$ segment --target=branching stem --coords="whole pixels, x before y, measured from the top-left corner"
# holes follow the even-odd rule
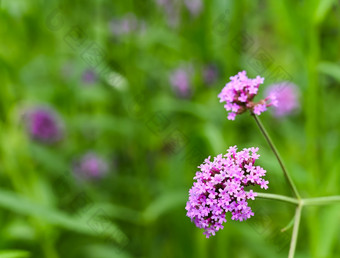
[[[252,115],[254,118],[260,130],[261,131],[272,150],[278,161],[288,182],[294,193],[297,199],[301,199],[299,192],[298,192],[296,187],[289,174],[282,160],[278,151],[270,137],[268,133],[261,122],[259,118],[259,117],[252,113]]]

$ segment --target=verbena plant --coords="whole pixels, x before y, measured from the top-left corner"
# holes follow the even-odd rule
[[[268,182],[263,178],[266,174],[266,170],[259,166],[255,166],[255,162],[259,157],[257,147],[246,148],[241,151],[237,151],[237,146],[230,147],[225,155],[220,154],[211,161],[209,156],[198,168],[200,169],[194,178],[196,181],[189,192],[189,200],[186,205],[187,215],[199,228],[203,228],[207,238],[215,234],[218,230],[223,229],[223,223],[227,221],[226,216],[229,211],[231,214],[231,220],[244,221],[255,215],[249,206],[247,200],[252,199],[256,197],[275,200],[290,203],[296,205],[296,209],[293,224],[293,229],[288,257],[294,257],[298,234],[302,208],[311,205],[325,205],[340,202],[340,196],[333,196],[313,198],[302,198],[298,190],[288,172],[278,151],[265,128],[258,117],[262,112],[266,111],[268,107],[273,106],[285,105],[285,103],[276,101],[282,90],[273,91],[268,97],[257,102],[254,99],[258,92],[259,87],[265,79],[258,76],[254,79],[247,78],[245,70],[232,77],[218,96],[221,102],[226,102],[225,107],[228,112],[229,110],[228,119],[233,121],[237,115],[244,113],[248,111],[254,119],[279,163],[285,177],[294,194],[294,197],[268,193],[256,192],[247,189],[257,184],[263,189],[268,189]]]

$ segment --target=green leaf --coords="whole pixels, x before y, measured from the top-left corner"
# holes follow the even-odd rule
[[[335,63],[324,61],[325,62],[320,62],[317,68],[322,73],[326,75],[328,75],[332,77],[338,81],[339,83],[340,81],[340,65]]]
[[[321,219],[320,217],[321,224],[321,228],[319,238],[319,242],[316,249],[317,257],[329,257],[329,256],[337,243],[336,241],[338,233],[339,225],[339,216],[340,214],[339,209],[340,205],[335,205],[330,207],[326,207],[322,210]]]
[[[295,216],[294,216],[287,225],[288,226],[286,226],[280,230],[282,231],[280,232],[284,232],[293,227],[295,219]]]
[[[0,251],[0,258],[23,258],[30,257],[30,253],[26,251],[18,250],[2,250],[4,251]]]
[[[47,171],[52,173],[57,172],[61,174],[69,170],[69,166],[61,156],[57,155],[58,154],[54,151],[50,149],[35,143],[33,143],[29,145],[29,149],[34,157],[34,159],[38,161],[40,163],[38,164],[43,164]]]
[[[225,149],[225,143],[221,130],[212,124],[208,124],[208,123],[204,126],[203,130],[203,134],[204,133],[207,139],[207,140],[210,144],[211,148],[215,154],[220,152]]]
[[[117,241],[119,243],[123,243],[127,241],[127,237],[125,235],[117,226],[103,218],[106,214],[100,210],[96,210],[95,213],[89,212],[84,212],[79,216],[72,216],[61,211],[56,210],[52,208],[48,208],[35,203],[14,193],[0,189],[0,207],[7,209],[19,214],[31,216],[38,218],[52,225],[56,226],[76,232],[85,234]]]
[[[317,8],[315,13],[314,20],[316,23],[317,24],[321,23],[324,19],[331,8],[334,3],[335,5],[336,1],[334,0],[320,0]]]
[[[91,246],[86,246],[79,257],[94,258],[130,258],[133,257],[123,250],[124,248],[125,247],[121,248],[111,246],[103,245],[89,245]]]
[[[160,110],[161,107],[163,110],[167,112],[182,112],[199,118],[205,120],[208,118],[211,118],[212,115],[206,107],[200,104],[195,103],[183,100],[176,100],[166,96],[164,96],[155,100],[153,104],[153,109],[156,110]]]
[[[134,210],[109,203],[94,203],[96,204],[91,204],[83,209],[87,212],[93,212],[97,210],[103,210],[108,217],[118,219],[132,223],[139,224],[141,221],[141,215],[139,211]]]
[[[146,209],[143,214],[144,219],[148,222],[152,222],[158,218],[162,215],[177,207],[183,206],[183,210],[184,209],[185,201],[186,203],[188,193],[186,192],[181,191],[177,192],[171,192],[165,193],[159,197],[149,205]]]

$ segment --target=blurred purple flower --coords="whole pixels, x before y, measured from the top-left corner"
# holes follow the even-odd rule
[[[73,168],[74,171],[77,176],[88,179],[95,178],[100,178],[104,176],[107,173],[108,169],[108,164],[100,157],[96,154],[92,152],[88,152],[85,154],[77,160],[75,162]]]
[[[178,6],[174,0],[156,0],[157,5],[162,8],[166,15],[167,19],[168,25],[172,27],[177,27],[179,23],[179,10]]]
[[[206,65],[203,70],[203,75],[204,83],[208,85],[210,85],[214,83],[217,80],[218,76],[218,70],[216,66],[211,64],[210,65]]]
[[[186,68],[180,67],[182,68],[178,68],[172,72],[169,79],[171,85],[178,95],[178,96],[183,97],[189,97],[191,93],[190,77],[191,73],[191,69],[190,68]]]
[[[274,116],[278,117],[283,117],[288,115],[299,109],[300,105],[299,100],[300,92],[298,87],[294,84],[290,82],[282,82],[280,83],[274,84],[268,87],[266,91],[269,94],[275,94],[276,96],[277,102],[277,106],[273,108]]]
[[[156,0],[156,2],[159,6],[164,7],[169,7],[172,3],[173,0]]]
[[[199,15],[201,12],[203,8],[203,5],[202,0],[185,0],[184,3],[188,10],[191,14],[191,15],[195,17]]]
[[[60,119],[57,115],[55,111],[45,107],[37,107],[24,113],[24,117],[26,120],[26,124],[28,131],[32,138],[41,142],[52,144],[58,141],[62,138],[63,132],[63,127]]]
[[[180,10],[183,5],[184,5],[186,9],[190,12],[191,16],[195,17],[199,15],[203,9],[203,5],[202,0],[156,0],[157,5],[162,8],[166,15],[169,26],[173,27],[177,27],[180,21]]]
[[[136,17],[133,13],[129,13],[127,14],[121,18],[115,18],[111,20],[109,25],[110,27],[111,32],[116,36],[120,36],[126,34],[128,34],[137,30],[138,28],[138,21]]]
[[[82,76],[82,80],[84,83],[91,84],[95,83],[97,80],[97,74],[91,69],[87,69],[83,72]]]

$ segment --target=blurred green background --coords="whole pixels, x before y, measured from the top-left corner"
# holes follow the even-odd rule
[[[104,258],[117,257],[287,257],[291,231],[280,232],[294,217],[294,206],[261,199],[250,202],[256,216],[244,222],[234,222],[228,216],[225,228],[209,239],[191,223],[184,209],[197,167],[207,156],[222,153],[231,145],[242,147],[260,146],[260,163],[268,172],[266,178],[270,182],[268,192],[292,196],[278,164],[252,118],[247,114],[237,117],[235,121],[227,121],[227,114],[217,96],[230,77],[245,69],[250,77],[260,75],[266,78],[260,92],[261,96],[269,84],[286,80],[294,82],[301,91],[299,112],[281,119],[274,118],[269,110],[261,115],[303,197],[339,194],[340,150],[340,110],[338,106],[340,94],[340,10],[338,1],[326,0],[295,1],[241,0],[236,1],[204,0],[46,1],[1,0],[0,8],[0,257],[64,257]],[[340,205],[304,208],[295,257],[340,257]],[[58,113],[64,130],[62,139],[54,144],[39,142],[30,137],[21,115],[31,106],[46,106]],[[74,174],[73,161],[90,150],[107,162],[109,171],[101,178],[81,180]]]

